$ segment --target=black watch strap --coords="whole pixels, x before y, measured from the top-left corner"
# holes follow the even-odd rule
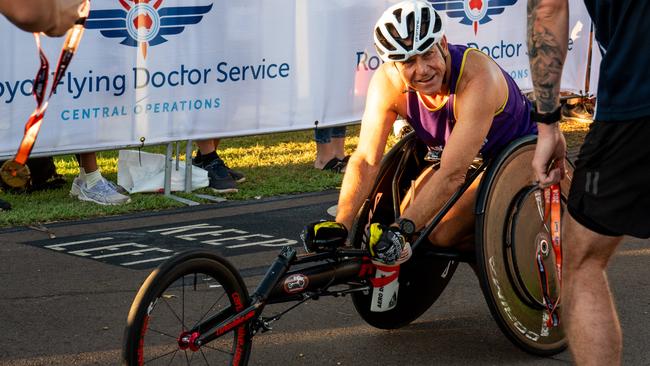
[[[531,112],[531,118],[533,122],[545,124],[552,124],[561,121],[561,106],[559,106],[552,112],[547,113],[543,113],[537,112],[537,108],[534,106]]]

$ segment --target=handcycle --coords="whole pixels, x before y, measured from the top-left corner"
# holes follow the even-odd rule
[[[565,337],[561,326],[548,326],[548,298],[559,299],[559,280],[556,274],[549,272],[543,286],[535,261],[538,257],[548,269],[556,266],[555,258],[548,249],[551,239],[544,215],[545,207],[533,179],[530,164],[534,150],[535,136],[530,136],[514,141],[496,157],[488,161],[476,159],[468,171],[466,182],[447,202],[412,244],[412,257],[399,268],[399,291],[393,308],[384,312],[371,311],[376,270],[365,247],[367,226],[374,222],[389,224],[400,214],[400,204],[419,173],[436,162],[428,161],[428,149],[411,133],[397,143],[385,156],[372,191],[357,215],[350,237],[351,247],[335,246],[313,253],[298,254],[293,247],[283,247],[254,292],[250,294],[239,272],[228,260],[209,250],[199,249],[179,253],[155,269],[143,283],[131,306],[124,337],[123,362],[129,365],[160,364],[190,364],[194,361],[207,364],[246,365],[250,357],[253,336],[270,329],[273,322],[302,303],[325,296],[351,295],[356,312],[369,324],[380,329],[394,329],[407,325],[425,312],[443,292],[460,262],[470,262],[474,267],[491,314],[506,337],[524,351],[541,356],[550,356],[566,349]],[[482,175],[476,206],[475,253],[433,247],[428,242],[428,235],[471,184]],[[262,316],[267,304],[294,303],[284,311],[271,316]],[[569,162],[567,178],[561,182],[562,192],[568,192],[572,168]]]

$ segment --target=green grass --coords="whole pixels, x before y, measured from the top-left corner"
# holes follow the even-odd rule
[[[323,172],[312,168],[316,150],[312,130],[235,138],[223,139],[219,148],[219,154],[231,168],[242,172],[247,176],[247,181],[239,185],[239,193],[224,195],[228,200],[245,200],[309,192],[315,192],[339,188],[343,175],[330,172]],[[154,211],[183,206],[183,204],[159,194],[131,194],[131,203],[119,206],[105,206],[79,201],[68,194],[73,179],[78,173],[78,166],[73,156],[57,156],[55,160],[58,173],[63,175],[66,180],[66,185],[59,189],[28,193],[16,193],[2,192],[0,198],[12,203],[13,209],[7,212],[0,212],[0,227],[51,223],[52,222],[115,215],[139,211]],[[98,163],[104,176],[113,181],[117,181],[117,151],[98,152]],[[580,144],[588,127],[586,124],[566,122],[563,126],[569,147],[574,147]],[[353,126],[348,129],[348,137],[346,141],[346,153],[351,154],[357,146],[359,127]],[[200,199],[192,194],[174,193],[182,197],[206,204],[214,203]],[[165,146],[145,147],[146,152],[165,153]],[[207,187],[195,193],[214,194]],[[394,143],[394,139],[390,139],[389,146]],[[179,150],[185,152],[184,146]]]
[[[308,192],[314,192],[339,188],[343,176],[332,172],[324,172],[313,168],[316,148],[313,138],[313,131],[298,131],[237,138],[222,139],[218,152],[230,167],[245,174],[248,180],[238,185],[239,193],[221,195],[229,200],[243,200]],[[130,204],[115,206],[104,206],[80,201],[69,196],[69,190],[73,179],[78,173],[78,165],[73,155],[55,157],[57,172],[66,178],[66,184],[61,189],[23,193],[1,192],[0,197],[13,205],[13,210],[0,213],[0,227],[24,225],[122,214],[139,211],[153,211],[185,206],[160,194],[132,194]],[[104,177],[117,182],[117,151],[98,152],[98,163]],[[349,138],[346,139],[346,152],[351,153],[357,144],[359,127],[353,126],[348,129]],[[213,203],[190,194],[175,192],[176,195],[206,204]],[[166,146],[145,147],[143,151],[165,154]],[[215,195],[210,189],[204,188],[194,192]],[[181,146],[180,151],[185,152],[185,147]],[[181,154],[181,160],[185,160],[185,155]]]

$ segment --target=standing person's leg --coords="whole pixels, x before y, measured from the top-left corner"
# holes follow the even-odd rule
[[[237,192],[236,183],[232,176],[229,174],[228,169],[223,161],[217,154],[214,142],[211,138],[210,140],[204,140],[196,141],[200,155],[194,160],[194,164],[208,171],[209,181],[209,185],[215,192],[222,193],[233,193]]]
[[[96,153],[86,153],[78,154],[77,157],[80,169],[79,178],[85,182],[86,188],[93,188],[102,178],[99,168],[97,164],[97,158]]]
[[[202,157],[204,153],[202,150],[207,151],[204,154],[208,154],[214,151],[215,153],[220,143],[219,137],[214,139],[197,141],[197,145],[199,146],[199,150],[193,160],[193,164],[200,167],[202,164]],[[229,174],[234,180],[237,183],[242,183],[246,181],[245,175],[239,171],[233,170],[222,160]],[[205,147],[202,149],[201,146]],[[220,158],[218,155],[217,153],[217,157]]]
[[[335,158],[331,142],[331,128],[316,128],[314,131],[314,139],[316,143],[316,158],[314,162],[314,168],[323,170],[327,164]]]
[[[346,126],[340,126],[338,127],[333,127],[331,133],[331,137],[332,145],[334,156],[338,159],[347,163],[347,160],[345,152],[345,144],[346,130]]]
[[[96,153],[83,153],[78,155],[78,160],[80,168],[83,169],[83,173],[87,173],[88,174],[97,171],[98,169]]]
[[[622,236],[605,236],[589,230],[567,214],[563,223],[563,251],[564,255],[562,293],[562,316],[571,352],[577,365],[620,365],[622,348],[622,334],[611,292],[610,292],[605,271],[610,258],[621,241]]]
[[[569,344],[577,364],[590,365],[617,365],[621,363],[622,341],[621,330],[605,272],[609,261],[624,235],[646,238],[650,237],[650,195],[646,194],[650,181],[650,176],[646,173],[650,167],[650,151],[647,147],[647,137],[650,133],[650,124],[646,118],[632,121],[605,122],[599,121],[593,122],[578,155],[567,202],[567,210],[570,215],[565,215],[563,230],[564,273],[562,287],[562,319],[565,323]]]
[[[216,148],[214,144],[213,140],[197,140],[196,143],[199,149],[200,154],[201,158],[202,158],[212,153],[216,153]]]
[[[70,194],[80,200],[106,205],[116,205],[131,202],[129,197],[124,189],[107,180],[103,177],[97,164],[97,157],[95,152],[85,153],[77,155],[80,171],[79,176],[74,179],[71,187]]]
[[[316,144],[316,158],[314,162],[314,168],[322,170],[332,170],[338,172],[343,172],[346,163],[344,150],[345,136],[345,127],[329,127],[327,128],[315,128],[314,137]]]
[[[246,178],[244,174],[239,171],[238,171],[231,169],[224,161],[224,164],[226,167],[230,176],[234,179],[236,183],[242,183],[246,181]],[[218,138],[212,140],[215,148],[215,152],[217,150],[220,143],[220,139]]]

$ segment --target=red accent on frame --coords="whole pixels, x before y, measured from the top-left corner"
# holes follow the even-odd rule
[[[234,319],[231,323],[227,324],[223,327],[216,330],[215,334],[219,336],[220,336],[251,319],[255,314],[255,308],[247,313],[238,317],[238,318]]]

